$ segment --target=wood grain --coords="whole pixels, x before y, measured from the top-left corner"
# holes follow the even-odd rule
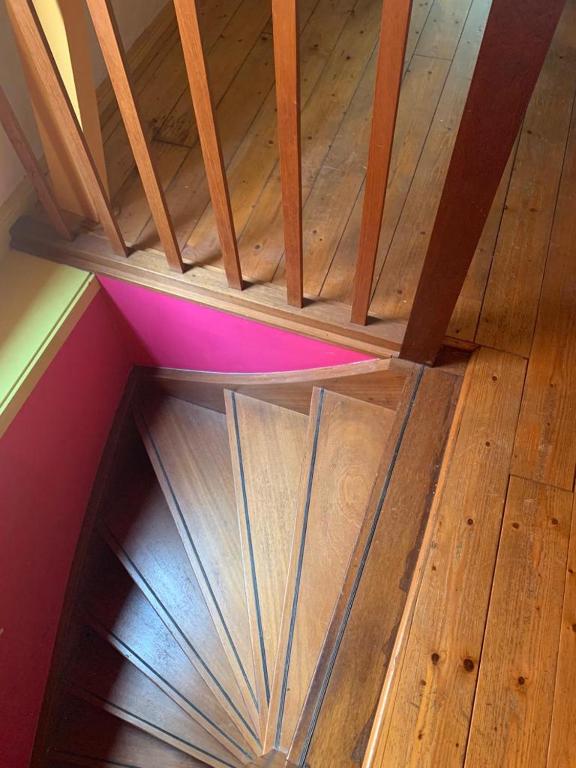
[[[17,27],[26,52],[28,64],[35,72],[42,87],[46,101],[53,119],[57,115],[59,129],[74,162],[82,175],[87,186],[105,232],[115,252],[121,255],[127,255],[127,249],[108,201],[105,189],[63,83],[33,7],[27,0],[7,0],[13,23]]]
[[[229,744],[231,751],[182,710],[176,703],[136,667],[125,661],[121,655],[108,645],[91,630],[87,629],[77,649],[76,660],[69,670],[67,676],[68,688],[76,695],[182,751],[216,768],[246,764],[250,758]]]
[[[516,5],[505,0],[493,0],[467,100],[443,190],[440,204],[403,344],[402,356],[420,362],[433,362],[441,344],[496,193],[565,1],[555,0],[543,6],[536,0],[531,4],[523,3]]]
[[[374,481],[386,450],[395,412],[322,390],[315,390],[311,407],[304,465],[299,493],[298,509],[282,621],[278,657],[272,685],[270,712],[263,752],[271,748],[287,751],[291,744],[332,618],[348,573],[357,540],[361,533]]]
[[[566,572],[558,657],[554,694],[554,700],[547,760],[546,764],[547,768],[569,768],[576,763],[576,743],[572,735],[576,732],[576,702],[573,693],[576,682],[576,514],[573,506],[570,540]]]
[[[241,533],[245,583],[249,608],[252,644],[255,661],[261,732],[266,728],[271,685],[276,661],[297,505],[297,498],[307,430],[308,419],[302,414],[231,392],[225,392],[230,449],[234,471],[239,528]]]
[[[394,359],[362,361],[346,365],[267,374],[239,374],[209,373],[171,369],[146,370],[142,375],[141,382],[143,387],[152,387],[166,394],[222,413],[226,412],[224,392],[228,390],[307,415],[310,411],[310,401],[314,387],[322,388],[391,409],[396,409],[402,396],[407,379],[416,366],[408,362]]]
[[[119,108],[125,125],[148,202],[170,267],[179,271],[184,270],[179,248],[156,167],[152,157],[151,146],[145,131],[128,68],[127,59],[110,0],[88,0],[88,7],[114,90]]]
[[[420,768],[462,765],[472,709],[478,666],[496,556],[513,442],[526,366],[521,359],[489,350],[479,350],[473,360],[459,427],[446,472],[436,517],[436,525],[393,698],[388,703],[389,714],[371,765],[375,768],[416,765]]]
[[[419,386],[356,596],[305,759],[310,768],[322,768],[326,765],[338,768],[361,764],[372,722],[402,614],[435,489],[437,476],[460,385],[460,379],[442,372],[426,370]]]
[[[576,70],[573,65],[576,60],[576,4],[570,0],[565,7],[525,116],[506,202],[475,340],[480,344],[528,357],[531,349],[545,267],[569,132],[576,84]]]
[[[138,422],[145,445],[169,505],[207,605],[210,611],[255,727],[258,723],[254,670],[250,637],[250,625],[245,593],[240,536],[238,528],[233,475],[225,415],[169,398],[143,405],[139,412]]]
[[[576,407],[576,339],[574,333],[576,321],[576,283],[572,262],[573,246],[576,235],[576,224],[573,213],[576,202],[576,120],[573,116],[542,290],[538,316],[515,444],[512,470],[515,474],[572,491],[576,466],[576,436],[573,426],[573,417]]]
[[[222,739],[237,750],[246,751],[244,737],[204,681],[141,591],[133,584],[124,569],[106,549],[95,540],[94,556],[96,564],[89,587],[85,592],[79,616],[84,616],[89,624],[128,661],[137,667],[170,697],[191,717],[218,740]]]
[[[202,768],[205,764],[162,742],[129,724],[122,722],[110,714],[100,710],[74,697],[67,697],[63,703],[59,726],[49,758],[59,764],[82,766],[89,768],[108,768],[112,765],[117,766],[138,766],[138,768]]]
[[[46,179],[30,145],[19,123],[16,115],[3,88],[0,85],[0,122],[12,146],[28,175],[34,187],[40,201],[52,225],[57,233],[68,240],[72,240],[73,236],[59,208],[53,193]]]
[[[215,120],[196,7],[196,0],[191,3],[184,0],[175,0],[175,6],[182,43],[186,67],[208,182],[228,283],[232,287],[241,289],[243,285],[237,245],[225,171]]]
[[[143,447],[136,438],[130,446],[130,460],[108,495],[100,525],[100,529],[108,544],[170,631],[201,677],[253,749],[257,748],[240,690],[214,623],[166,502]]]
[[[366,324],[372,289],[372,285],[386,195],[402,75],[403,71],[412,0],[384,0],[382,7],[379,50],[370,142],[364,194],[364,201],[351,313],[352,322]]]
[[[287,300],[292,306],[301,307],[303,300],[303,259],[302,214],[301,148],[300,125],[300,85],[298,31],[298,1],[272,0],[276,96],[277,102],[279,155],[284,229]]]
[[[552,711],[572,506],[572,493],[537,484],[532,481],[511,477],[509,486],[483,647],[465,764],[469,768],[490,767],[496,765],[546,767]]]

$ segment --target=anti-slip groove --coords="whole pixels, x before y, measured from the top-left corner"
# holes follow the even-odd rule
[[[226,690],[201,656],[196,648],[190,641],[179,625],[151,585],[134,562],[130,557],[124,548],[118,541],[110,529],[106,525],[106,532],[130,565],[152,595],[174,626],[182,640],[192,652],[194,656],[218,689],[223,697],[253,738],[257,738],[252,728],[230,697]]]
[[[422,378],[424,370],[421,366],[417,375],[406,411],[403,417],[389,465],[384,480],[382,489],[360,561],[359,565],[335,640],[334,646],[327,664],[327,668],[320,688],[300,755],[297,761],[298,766],[304,765],[325,696],[347,626],[366,563],[381,515],[403,440]]]
[[[263,672],[266,700],[269,705],[270,699],[270,688],[263,628],[262,615],[259,593],[251,526],[246,487],[246,482],[238,420],[236,394],[232,391],[231,396],[235,435],[235,439],[238,457],[238,462],[242,492],[242,498],[250,563],[250,567],[258,630],[259,643]]]
[[[257,699],[253,690],[239,654],[228,627],[217,599],[215,595],[196,547],[184,514],[179,503],[176,492],[173,487],[150,429],[143,414],[139,413],[146,430],[147,437],[171,497],[179,518],[183,527],[206,586],[223,628],[251,698],[256,708],[258,708]],[[253,733],[255,739],[259,742],[258,737]]]
[[[82,688],[89,697],[90,697],[104,704],[153,729],[189,747],[211,759],[216,761],[227,768],[236,768],[234,764],[223,760],[209,751],[171,732],[159,725],[154,723],[107,699],[97,694]]]
[[[103,627],[104,631],[109,637],[113,639],[113,643],[123,649],[123,654],[130,662],[132,657],[138,660],[139,663],[149,671],[151,675],[159,680],[178,697],[183,701],[206,722],[247,757],[253,756],[246,751],[244,747],[236,742],[236,740],[229,736],[226,732],[187,697],[166,679],[137,653],[130,647],[110,629]],[[95,624],[100,625],[100,621],[96,620]]]

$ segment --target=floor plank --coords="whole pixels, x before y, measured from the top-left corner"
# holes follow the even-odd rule
[[[526,766],[542,768],[546,765],[552,710],[572,507],[572,493],[511,476],[496,566],[465,764],[466,768],[491,768],[495,766]]]
[[[461,766],[464,758],[486,615],[499,536],[510,461],[526,365],[521,359],[489,350],[479,350],[472,362],[459,430],[448,466],[437,513],[437,523],[417,600],[393,700],[389,702],[388,732],[383,734],[373,764],[374,768],[414,766],[431,768]]]
[[[574,692],[576,685],[576,504],[572,511],[572,520],[569,551],[565,579],[564,595],[558,660],[554,693],[554,701],[547,764],[547,768],[570,768],[576,764],[576,703]]]
[[[477,333],[475,339],[478,343],[528,357],[531,347],[542,281],[568,134],[576,84],[576,4],[570,0],[566,6],[527,111],[519,142],[514,169],[507,198]]]
[[[514,474],[567,489],[572,490],[576,466],[576,431],[574,427],[574,415],[576,411],[576,296],[576,279],[573,267],[573,247],[576,237],[576,224],[574,213],[576,202],[576,115],[573,115],[570,134],[549,251],[533,345],[530,358],[518,430],[516,437],[512,470]]]

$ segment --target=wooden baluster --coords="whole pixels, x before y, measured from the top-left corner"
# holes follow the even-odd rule
[[[432,364],[440,348],[507,162],[566,0],[493,0],[459,130],[451,159],[436,218],[400,356],[419,362]]]
[[[128,70],[126,57],[110,0],[87,0],[88,6],[109,74],[149,205],[170,268],[183,272],[183,265],[179,246],[176,237],[156,168],[152,159],[150,143],[145,131]]]
[[[216,126],[205,60],[197,15],[196,0],[174,0],[175,9],[181,38],[185,62],[210,194],[228,282],[231,287],[242,289],[243,285],[236,238],[223,159]]]
[[[298,42],[298,23],[297,0],[272,0],[275,72],[279,146],[283,212],[287,291],[287,301],[292,306],[303,307],[303,261],[300,115],[299,61]]]
[[[412,4],[412,0],[383,0],[374,102],[359,246],[354,282],[351,317],[353,323],[366,324],[370,304],[373,278],[379,242],[389,171],[400,90]]]
[[[13,147],[28,175],[47,214],[54,229],[65,239],[72,240],[73,237],[64,219],[49,185],[46,180],[30,145],[21,127],[2,86],[0,86],[0,121]]]
[[[66,91],[72,104],[104,188],[108,196],[107,174],[102,134],[98,110],[98,102],[93,77],[90,47],[89,26],[82,3],[77,0],[32,0],[32,4]],[[68,211],[94,222],[98,222],[98,213],[82,175],[69,153],[67,143],[61,134],[57,116],[53,115],[40,82],[28,60],[21,34],[13,19],[8,4],[8,14],[14,29],[16,42],[20,50],[30,98],[41,142],[54,196],[61,210]]]
[[[50,112],[57,120],[71,156],[83,177],[92,198],[105,232],[110,240],[115,251],[123,255],[127,255],[127,249],[115,218],[113,214],[95,164],[51,53],[37,16],[29,0],[6,0],[14,23],[20,36],[26,58],[26,63],[35,73],[44,93]]]

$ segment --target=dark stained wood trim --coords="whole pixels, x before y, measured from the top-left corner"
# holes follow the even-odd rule
[[[520,127],[524,115],[566,0],[493,0],[458,134],[451,159],[429,246],[401,351],[401,357],[432,365],[439,350]]]

